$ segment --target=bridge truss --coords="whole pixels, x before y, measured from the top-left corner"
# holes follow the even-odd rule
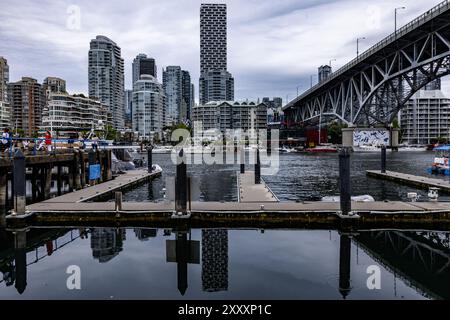
[[[372,126],[382,124],[387,126],[395,119],[398,113],[413,95],[427,84],[450,73],[450,1],[445,1],[376,45],[332,75],[325,81],[317,85],[287,105],[284,109],[288,123],[295,124],[306,122],[319,117],[331,117],[340,120],[349,125],[365,125]]]

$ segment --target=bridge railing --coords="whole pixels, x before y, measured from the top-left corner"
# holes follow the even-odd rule
[[[431,20],[442,13],[450,9],[450,0],[445,0],[439,4],[418,17],[371,47],[356,58],[352,60],[331,74],[328,78],[309,89],[286,105],[285,108],[290,107],[290,105],[302,99],[322,86],[323,86],[344,73],[364,60],[369,57],[374,53],[394,42],[400,37],[405,35],[411,31]]]

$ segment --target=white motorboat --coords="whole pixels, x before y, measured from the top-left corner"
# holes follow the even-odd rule
[[[375,202],[375,200],[372,196],[368,195],[363,195],[361,196],[355,196],[351,197],[351,201],[358,202]],[[324,197],[320,200],[323,202],[340,202],[340,196],[326,196],[328,197]]]

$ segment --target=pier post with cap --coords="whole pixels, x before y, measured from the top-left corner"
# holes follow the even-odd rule
[[[176,170],[175,187],[175,209],[177,213],[187,213],[187,167],[183,157],[184,152],[182,148],[179,154],[180,162],[177,166]]]
[[[25,157],[21,150],[18,148],[14,156],[13,163],[13,183],[14,205],[14,213],[20,215],[25,214],[26,200],[26,168]]]
[[[350,173],[350,149],[347,147],[343,147],[339,154],[339,167],[340,189],[340,201],[341,213],[344,215],[348,215],[351,211],[351,196]]]
[[[385,145],[384,144],[381,148],[381,173],[386,173],[386,154],[387,149]]]

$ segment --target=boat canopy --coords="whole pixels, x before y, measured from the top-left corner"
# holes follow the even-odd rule
[[[450,145],[446,145],[444,146],[440,146],[434,149],[434,151],[450,151]]]

